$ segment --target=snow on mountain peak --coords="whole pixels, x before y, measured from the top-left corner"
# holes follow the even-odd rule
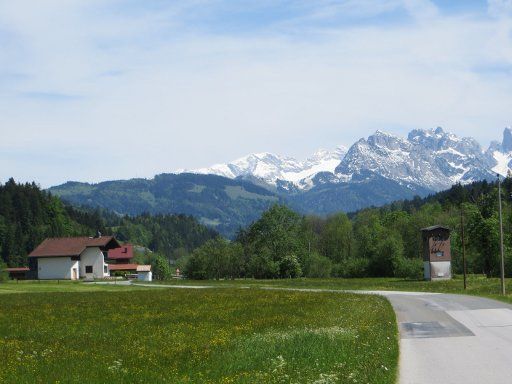
[[[460,138],[453,134],[444,131],[441,127],[429,130],[417,129],[411,131],[406,139],[378,131],[366,140],[362,139],[351,147],[342,162],[335,170],[336,174],[339,178],[348,178],[355,174],[370,172],[407,185],[415,185],[435,190],[440,190],[448,187],[457,182],[467,182],[479,177],[484,177],[488,175],[491,164],[476,141],[470,138]]]
[[[503,176],[507,176],[512,167],[512,128],[508,126],[504,128],[502,142],[492,141],[486,153],[489,158],[491,158],[494,163],[494,167],[492,169],[493,172],[499,174]]]
[[[324,172],[328,172],[333,173],[335,168],[341,161],[346,152],[346,147],[340,146],[333,150],[320,149],[305,161],[301,161],[291,157],[282,156],[266,152],[256,153],[245,156],[226,164],[216,164],[210,167],[187,171],[200,174],[214,174],[230,178],[245,177],[256,177],[271,185],[276,185],[278,181],[289,182],[300,188],[306,188],[310,183],[307,179],[314,177],[317,173]]]
[[[307,159],[303,161],[266,152],[251,154],[226,164],[217,164],[211,167],[190,171],[194,173],[215,174],[231,178],[244,177],[255,177],[267,183],[286,189],[309,189],[319,184],[347,182],[361,182],[374,175],[395,181],[412,189],[419,187],[433,191],[445,189],[458,182],[464,183],[494,177],[496,172],[506,175],[512,167],[512,127],[505,127],[502,143],[493,142],[485,152],[474,138],[460,137],[439,127],[431,129],[414,129],[404,138],[379,130],[367,138],[361,138],[348,149],[341,147],[332,150],[320,149]]]

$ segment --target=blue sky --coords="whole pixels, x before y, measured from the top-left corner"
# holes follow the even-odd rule
[[[441,126],[455,134],[476,137],[483,146],[500,137],[503,127],[512,124],[512,0],[466,1],[391,0],[245,1],[207,0],[170,1],[86,0],[0,1],[0,181],[12,176],[21,181],[35,181],[46,187],[70,180],[91,181],[149,176],[182,168],[192,169],[231,160],[252,152],[268,151],[303,158],[318,149],[347,145],[380,129],[403,136],[411,129]]]

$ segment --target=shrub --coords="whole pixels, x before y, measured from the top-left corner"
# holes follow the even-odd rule
[[[279,264],[273,260],[270,252],[267,247],[262,247],[259,251],[250,258],[248,267],[249,275],[253,277],[258,279],[271,278],[277,278],[279,274],[280,268]]]
[[[409,279],[414,280],[419,280],[423,279],[423,264],[422,260],[418,258],[410,259],[405,258],[401,257],[402,258],[396,258],[393,262],[394,273],[395,277],[400,277]]]
[[[152,260],[152,264],[153,276],[154,276],[156,280],[168,280],[171,276],[171,272],[168,260],[164,257],[161,255],[155,255]]]
[[[351,258],[343,260],[338,264],[333,267],[333,275],[337,277],[353,278],[362,277],[367,277],[369,273],[369,260],[364,258]]]
[[[124,271],[111,271],[110,274],[113,277],[123,277],[131,273],[132,272]]]
[[[186,254],[188,255],[184,255],[177,259],[175,262],[174,268],[178,269],[180,270],[183,275],[187,269],[187,266],[191,259],[192,259],[192,255],[190,254]]]
[[[208,278],[207,267],[207,261],[201,253],[196,252],[191,255],[189,259],[185,261],[184,268],[182,269],[184,276],[190,279],[203,280]]]
[[[280,277],[287,278],[294,278],[302,276],[302,269],[300,263],[295,255],[287,255],[281,259],[279,265],[280,273]]]
[[[177,261],[177,267],[184,271],[184,273],[188,278],[197,279],[212,279],[233,278],[240,277],[245,267],[243,257],[243,250],[238,242],[232,243],[220,237],[208,241],[200,247],[195,249],[192,255],[184,256]]]
[[[376,242],[376,249],[369,265],[369,272],[370,276],[379,277],[390,277],[394,276],[394,261],[403,258],[403,242],[399,235],[389,233],[385,235]]]
[[[305,262],[305,276],[315,278],[323,278],[330,277],[333,267],[332,263],[330,259],[317,253],[313,253]]]
[[[4,281],[8,280],[8,273],[4,271],[5,266],[6,268],[5,264],[4,264],[0,262],[0,282],[4,282]]]

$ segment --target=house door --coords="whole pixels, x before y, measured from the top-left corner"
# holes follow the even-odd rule
[[[72,271],[72,280],[77,280],[78,278],[77,268],[73,268]]]

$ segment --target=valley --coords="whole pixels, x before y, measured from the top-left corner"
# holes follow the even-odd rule
[[[498,171],[503,177],[509,173],[512,156],[512,130],[505,127],[502,142],[492,142],[485,151],[477,141],[467,137],[461,138],[440,128],[425,130],[415,129],[403,138],[379,131],[365,139],[360,139],[347,150],[340,146],[333,151],[321,150],[305,161],[268,153],[253,154],[226,164],[218,164],[208,168],[156,175],[153,179],[136,179],[108,181],[95,184],[71,182],[49,188],[50,192],[75,205],[104,208],[121,215],[154,214],[190,214],[225,236],[233,238],[236,232],[258,218],[267,209],[275,203],[286,204],[301,214],[327,215],[342,211],[352,212],[371,206],[381,206],[395,201],[423,197],[448,188],[457,183],[465,184],[482,180],[494,180]]]

